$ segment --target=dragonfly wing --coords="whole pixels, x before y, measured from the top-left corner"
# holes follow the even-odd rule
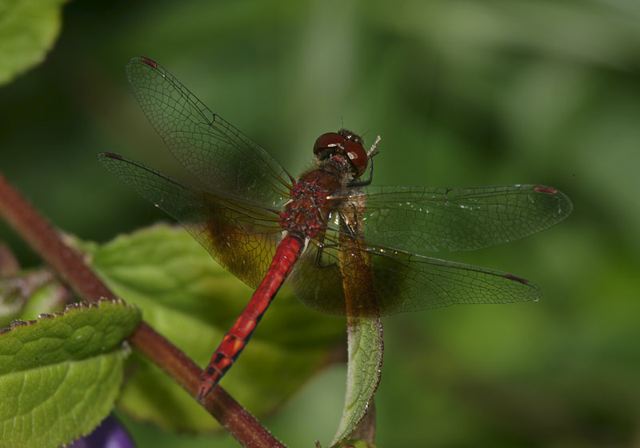
[[[136,162],[127,160],[117,154],[105,153],[98,157],[106,168],[135,190],[139,194],[180,222],[209,252],[219,263],[250,286],[255,287],[265,274],[275,252],[276,246],[281,237],[281,230],[277,221],[277,215],[270,210],[236,199],[188,188],[169,178]]]
[[[264,150],[232,125],[213,112],[171,74],[155,61],[145,57],[136,57],[129,62],[126,69],[129,81],[136,97],[145,114],[171,151],[187,170],[194,174],[202,185],[213,190],[239,195],[273,208],[278,208],[287,200],[290,175]]]
[[[444,251],[460,251],[477,249],[516,240],[554,225],[569,215],[573,206],[567,196],[554,188],[537,185],[515,185],[507,186],[458,188],[390,187],[366,188],[366,208],[362,215],[365,240],[371,245],[396,248],[401,250],[423,254]]]
[[[310,241],[306,249],[296,264],[288,280],[298,298],[307,306],[318,311],[328,314],[345,315],[345,303],[341,272],[338,263],[338,254],[336,249],[325,247],[321,250],[315,241]]]
[[[540,298],[540,289],[528,281],[512,274],[471,265],[442,260],[379,247],[370,247],[366,250],[371,255],[373,267],[374,289],[383,314],[391,314],[442,307],[458,304],[495,304],[536,301]]]
[[[459,304],[494,304],[533,301],[539,300],[540,292],[536,286],[521,278],[511,274],[479,267],[411,254],[403,251],[370,246],[365,249],[372,270],[373,288],[362,285],[363,296],[355,299],[366,306],[359,305],[362,314],[372,316],[422,310]],[[341,271],[347,272],[356,266],[339,269],[338,264],[340,259],[344,260],[350,257],[339,257],[338,247],[320,247],[310,244],[291,276],[290,280],[296,294],[307,306],[329,314],[345,315],[345,307]],[[319,250],[322,264],[316,262]],[[375,297],[368,297],[372,290]]]

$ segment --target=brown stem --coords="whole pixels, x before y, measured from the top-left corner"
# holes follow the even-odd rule
[[[83,299],[93,303],[101,298],[116,299],[115,295],[86,264],[81,254],[66,244],[59,233],[10,185],[4,176],[0,173],[0,213],[19,234],[37,251]],[[131,344],[161,368],[194,397],[196,397],[201,370],[189,357],[143,321],[129,339]],[[244,447],[254,448],[285,447],[276,439],[248,412],[219,386],[209,394],[203,405]]]
[[[2,242],[0,242],[0,277],[8,277],[14,275],[18,273],[20,268],[19,264],[17,260],[9,248]]]

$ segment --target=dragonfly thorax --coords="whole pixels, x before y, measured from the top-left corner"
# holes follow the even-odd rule
[[[283,229],[304,238],[315,238],[325,230],[329,213],[336,205],[334,200],[328,198],[342,187],[342,182],[339,176],[329,171],[321,169],[315,169],[302,176],[299,181],[295,182],[291,189],[291,198],[280,215],[280,222]]]

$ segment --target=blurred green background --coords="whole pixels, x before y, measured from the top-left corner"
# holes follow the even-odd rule
[[[519,447],[640,447],[640,290],[638,230],[640,223],[640,5],[637,0],[349,1],[241,1],[143,1],[130,5],[105,1],[76,1],[64,6],[61,35],[44,62],[0,89],[0,170],[61,228],[84,239],[101,241],[166,218],[99,167],[95,155],[101,151],[116,151],[170,173],[178,169],[130,95],[122,68],[131,56],[143,54],[159,60],[215,110],[269,150],[294,174],[311,165],[311,144],[319,133],[345,126],[372,138],[379,133],[383,139],[376,167],[375,183],[440,186],[540,183],[558,186],[574,200],[575,213],[558,227],[516,243],[451,258],[509,271],[531,279],[543,287],[544,299],[536,304],[458,307],[386,319],[386,363],[377,400],[379,445],[386,447],[446,446]],[[345,368],[337,365],[317,376],[288,404],[264,422],[291,447],[312,446],[313,439],[328,440],[335,430],[342,406]],[[170,436],[144,425],[128,422],[141,446],[236,446],[227,436]],[[37,257],[2,223],[0,238],[8,242],[26,266],[39,264]]]

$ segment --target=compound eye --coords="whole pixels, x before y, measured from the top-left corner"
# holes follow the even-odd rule
[[[313,150],[314,154],[319,158],[322,159],[326,157],[331,153],[338,149],[343,148],[346,141],[344,137],[337,133],[333,132],[329,132],[321,135],[317,139],[314,145]]]
[[[345,141],[344,150],[352,165],[355,171],[355,177],[360,177],[366,170],[368,163],[368,157],[366,152],[361,142],[354,140],[350,140],[346,142]]]

